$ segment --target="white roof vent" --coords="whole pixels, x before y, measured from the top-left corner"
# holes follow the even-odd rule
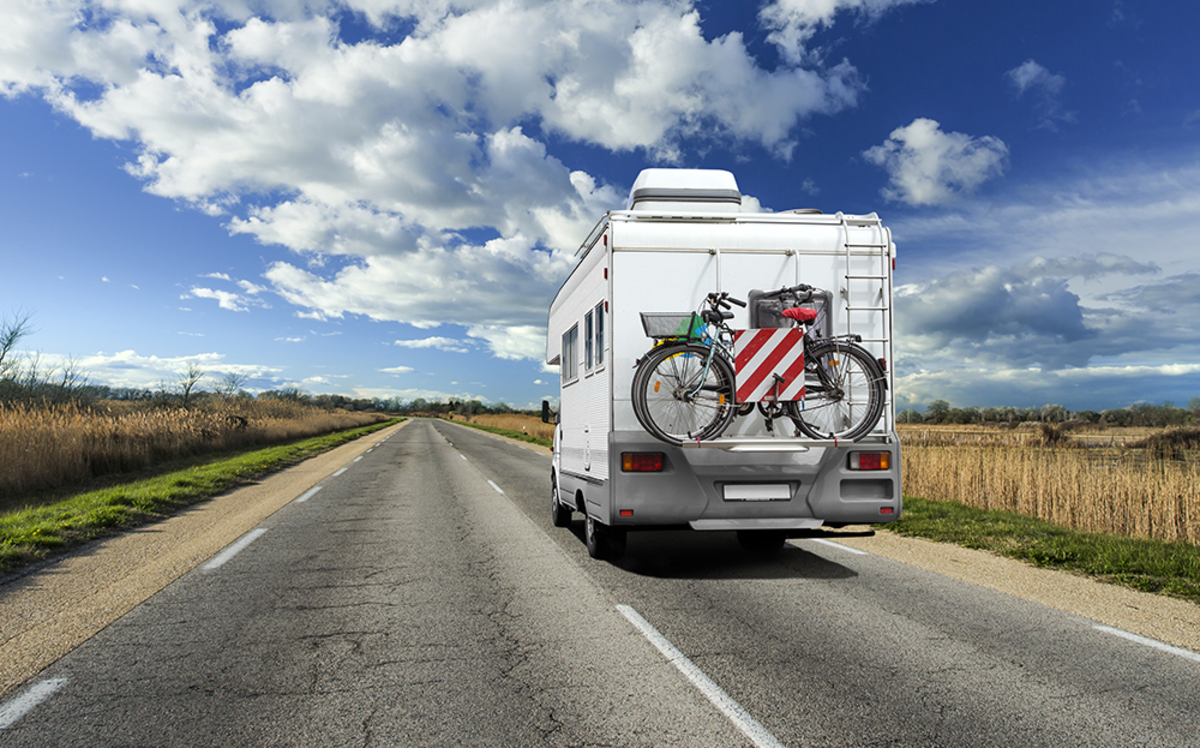
[[[733,174],[725,170],[652,168],[641,171],[632,188],[629,201],[629,211],[655,211],[670,210],[720,212],[740,212],[741,194]]]

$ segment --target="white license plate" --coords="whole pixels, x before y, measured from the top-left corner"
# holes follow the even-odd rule
[[[723,487],[724,499],[728,501],[768,501],[791,500],[791,489],[789,485],[785,484],[728,484]]]

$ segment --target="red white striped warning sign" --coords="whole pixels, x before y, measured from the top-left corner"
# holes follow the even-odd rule
[[[797,329],[766,329],[736,330],[734,339],[736,395],[737,402],[744,403],[763,401],[792,401],[804,398],[804,383],[803,330]]]

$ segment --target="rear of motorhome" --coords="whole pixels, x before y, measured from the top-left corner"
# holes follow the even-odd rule
[[[823,214],[815,210],[743,213],[739,188],[732,173],[717,170],[647,169],[635,180],[627,210],[606,213],[579,248],[577,264],[549,307],[547,363],[560,367],[561,394],[553,447],[551,507],[556,526],[566,526],[576,511],[585,517],[587,548],[594,557],[619,557],[628,530],[673,528],[735,532],[748,550],[768,551],[781,547],[785,539],[821,527],[893,522],[901,515],[900,446],[895,432],[892,379],[892,276],[896,254],[891,235],[876,215]],[[686,313],[699,310],[708,293],[725,293],[737,300],[751,300],[770,290],[805,284],[827,291],[813,300],[821,313],[808,335],[854,341],[877,362],[884,393],[883,414],[870,430],[852,441],[808,438],[787,419],[770,420],[752,403],[738,403],[738,414],[721,434],[671,443],[649,434],[635,412],[632,388],[637,366],[657,344],[645,327],[643,313]],[[761,303],[731,307],[727,325],[739,330],[781,326],[778,313],[768,322]]]

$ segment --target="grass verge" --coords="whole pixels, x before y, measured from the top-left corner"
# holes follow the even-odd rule
[[[166,516],[175,510],[256,480],[367,434],[395,424],[399,419],[244,453],[236,456],[183,470],[85,493],[44,506],[30,507],[0,515],[0,572],[9,572],[20,566],[66,550],[100,536]]]
[[[487,432],[516,439],[524,442],[531,443],[546,447],[552,447],[552,440],[533,436],[523,432],[457,420],[451,422],[457,425],[465,426]]]
[[[1200,603],[1200,547],[1184,542],[1172,542],[1070,530],[1035,518],[1009,512],[977,509],[952,502],[935,501],[905,496],[902,519],[888,528],[900,534],[953,543],[1027,561],[1039,566],[1085,574],[1106,582],[1118,584],[1143,591],[1165,594]]]

